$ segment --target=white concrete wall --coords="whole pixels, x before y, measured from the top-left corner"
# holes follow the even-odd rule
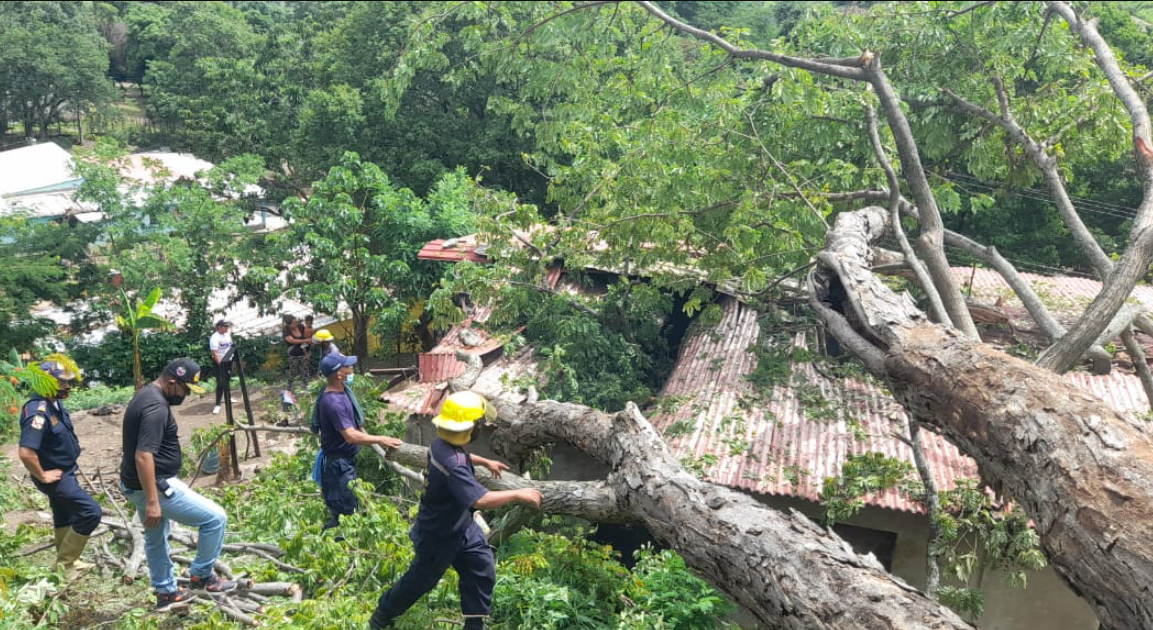
[[[973,578],[969,585],[980,589],[985,596],[985,612],[978,618],[969,620],[983,630],[1097,630],[1098,622],[1090,607],[1064,584],[1050,567],[1039,571],[1028,572],[1026,589],[1011,587],[1001,572],[991,570]],[[919,588],[924,589],[926,572],[925,563],[928,524],[925,516],[868,507],[846,524],[898,534],[892,561],[892,573]],[[780,497],[760,497],[765,503],[778,508],[793,508],[812,517],[819,517],[819,507],[810,502]]]

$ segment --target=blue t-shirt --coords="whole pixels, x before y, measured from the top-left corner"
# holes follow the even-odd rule
[[[473,505],[489,491],[476,480],[475,470],[470,457],[464,448],[451,445],[437,437],[429,447],[429,464],[424,493],[421,499],[419,511],[412,533],[415,542],[427,538],[450,540],[464,534],[472,523]]]
[[[36,451],[42,469],[47,470],[62,469],[67,471],[74,467],[81,450],[68,413],[60,401],[49,401],[39,396],[34,396],[22,409],[20,421],[21,433],[19,445]]]
[[[359,446],[348,443],[339,431],[351,428],[360,429],[350,398],[346,392],[323,392],[317,403],[319,412],[321,445],[326,457],[355,457],[359,451]]]

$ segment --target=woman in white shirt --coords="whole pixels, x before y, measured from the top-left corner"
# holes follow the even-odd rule
[[[230,332],[231,322],[222,319],[216,322],[215,326],[216,330],[210,337],[209,344],[216,370],[215,404],[212,413],[218,415],[223,396],[231,371],[231,362],[223,362],[225,357],[233,347],[233,342]]]

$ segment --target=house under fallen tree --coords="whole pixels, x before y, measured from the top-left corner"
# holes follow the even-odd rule
[[[912,463],[912,450],[899,436],[907,435],[905,411],[884,389],[868,379],[826,375],[817,361],[794,362],[790,379],[767,390],[749,380],[758,365],[757,347],[767,343],[760,313],[732,297],[722,297],[722,321],[714,326],[694,324],[682,341],[674,369],[660,393],[660,403],[647,414],[683,464],[710,481],[749,493],[772,507],[797,510],[819,520],[822,512],[818,499],[825,478],[839,476],[848,455],[875,452]],[[384,396],[396,410],[411,414],[409,440],[429,443],[434,435],[427,419],[436,414],[449,389],[449,380],[463,373],[465,366],[453,356],[457,349],[479,355],[486,366],[480,380],[507,383],[536,373],[531,347],[506,356],[499,340],[473,325],[487,320],[491,310],[482,307],[448,333],[435,349],[421,356],[419,375],[394,387]],[[1011,587],[1000,572],[991,569],[973,576],[969,585],[982,589],[986,609],[976,625],[989,630],[1097,630],[1098,623],[1091,609],[1062,582],[1051,568],[1029,573],[1026,590]],[[900,490],[865,496],[865,509],[836,530],[861,553],[873,553],[891,572],[914,585],[924,587],[928,522],[924,506]],[[982,269],[957,268],[955,274],[974,300],[992,306],[991,336],[1007,343],[1038,340],[1034,325],[998,274]],[[1107,376],[1072,371],[1067,378],[1120,412],[1145,413],[1150,407],[1138,378],[1128,370],[1114,368]],[[1100,290],[1100,283],[1084,278],[1026,275],[1056,318],[1070,324]],[[923,445],[939,489],[954,489],[958,480],[978,478],[977,464],[940,436],[926,431]],[[553,478],[582,480],[604,477],[603,467],[564,445],[553,452]],[[466,260],[485,263],[484,246],[467,237],[444,247],[441,241],[431,242],[421,256],[451,262]],[[823,332],[814,326],[789,337],[787,343],[805,345]],[[1139,286],[1131,298],[1153,308],[1153,289]],[[823,401],[813,410],[814,395]]]

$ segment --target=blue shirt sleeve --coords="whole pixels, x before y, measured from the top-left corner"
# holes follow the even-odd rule
[[[19,446],[37,450],[41,447],[44,434],[49,428],[49,422],[46,413],[37,407],[38,401],[33,401],[26,404],[22,411],[20,423],[21,431]]]
[[[448,488],[454,499],[461,505],[465,507],[471,507],[481,498],[488,493],[488,489],[479,484],[469,463],[469,455],[461,450],[454,449],[451,453],[440,462],[449,472]]]

